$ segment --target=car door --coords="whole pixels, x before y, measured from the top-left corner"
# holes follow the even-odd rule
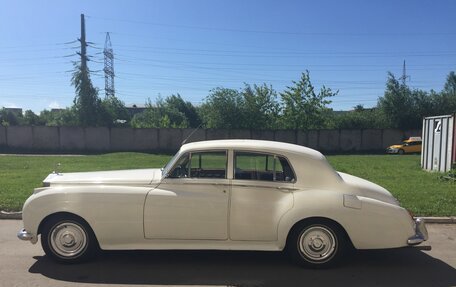
[[[419,141],[414,141],[416,142],[412,142],[411,145],[411,152],[416,153],[422,152],[421,151],[421,142]]]
[[[144,221],[145,237],[151,239],[227,240],[228,236],[228,225],[229,181],[227,177],[227,151],[221,151],[208,151],[187,153],[182,156],[162,181],[157,188],[149,192],[146,198],[144,210]]]
[[[291,166],[286,158],[281,156],[271,154],[254,152],[235,151],[233,156],[235,160],[233,164],[234,168],[231,191],[230,218],[230,240],[274,241],[278,239],[278,226],[280,219],[293,205],[293,196],[291,192],[294,190],[295,175]]]

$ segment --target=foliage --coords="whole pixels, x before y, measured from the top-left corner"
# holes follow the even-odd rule
[[[19,125],[21,121],[22,115],[5,108],[2,108],[0,111],[0,122],[2,126]]]
[[[107,127],[118,126],[123,126],[130,121],[131,117],[125,106],[123,102],[116,97],[111,96],[101,101],[101,110],[102,114],[99,117],[99,124],[103,126],[109,126]]]
[[[283,107],[282,116],[282,128],[289,129],[316,129],[324,127],[327,125],[327,120],[331,110],[326,106],[332,102],[326,98],[328,98],[337,95],[338,91],[334,92],[329,88],[322,86],[320,92],[316,94],[315,89],[310,80],[309,70],[303,73],[302,73],[300,81],[293,81],[293,86],[287,88],[281,95]]]
[[[399,82],[392,73],[388,73],[388,77],[386,85],[386,89],[383,97],[379,99],[378,104],[379,109],[385,114],[391,127],[396,128],[408,128],[416,126],[417,115],[413,111],[414,104],[411,90],[406,85]]]
[[[444,88],[440,94],[434,94],[435,98],[434,101],[436,105],[436,111],[438,115],[451,114],[456,113],[456,75],[454,71],[451,71],[447,77],[446,84],[445,82]]]
[[[48,111],[50,110],[43,110],[40,114],[40,122],[48,126],[78,126],[79,124],[78,114],[74,106],[73,107],[60,110]]]
[[[96,126],[99,122],[100,112],[102,109],[101,101],[98,96],[98,89],[94,87],[91,81],[88,67],[80,64],[75,63],[73,75],[72,80],[72,84],[75,88],[76,95],[74,100],[74,104],[78,117],[80,125],[85,126]]]
[[[160,96],[154,106],[149,98],[147,105],[146,106],[146,110],[143,112],[134,116],[131,122],[131,126],[135,128],[185,128],[189,127],[189,122],[184,112],[181,112],[175,105],[175,98],[168,97],[164,101]]]
[[[188,122],[188,126],[192,128],[194,128],[198,127],[201,123],[201,119],[199,116],[197,109],[189,102],[185,102],[179,94],[175,95],[172,95],[166,98],[165,101],[165,105],[167,109],[173,111],[177,111],[183,114]]]
[[[41,125],[40,117],[30,110],[26,110],[23,117],[22,124],[32,126]]]
[[[364,129],[375,128],[379,129],[388,127],[386,120],[383,114],[379,110],[375,108],[371,109],[365,109],[359,105],[352,111],[345,112],[337,115],[334,115],[332,121],[333,121],[332,128],[343,129]]]
[[[433,116],[447,114],[451,114],[456,112],[456,75],[452,71],[448,76],[443,90],[439,93],[432,90],[429,92],[417,89],[412,90],[406,85],[398,81],[393,74],[389,73],[384,96],[380,98],[377,105],[379,109],[384,115],[387,120],[387,127],[404,129],[411,128],[421,128],[422,124],[422,118],[428,116]]]
[[[232,89],[223,88],[219,87],[211,91],[210,95],[206,98],[205,103],[201,106],[200,111],[201,116],[206,128],[248,129],[271,129],[278,128],[278,120],[280,111],[280,107],[277,98],[277,93],[272,87],[265,84],[261,85],[252,85],[245,84],[244,88],[240,91]]]
[[[239,91],[232,89],[217,87],[210,92],[200,109],[200,114],[204,123],[207,128],[223,128],[230,129],[243,128],[245,127],[244,100],[242,95]]]
[[[246,84],[241,94],[243,98],[243,112],[244,114],[243,118],[245,122],[243,127],[257,129],[275,129],[279,128],[278,123],[280,108],[277,98],[277,93],[272,87],[265,84],[261,85],[255,85],[251,86]]]
[[[179,94],[167,96],[164,100],[160,96],[155,104],[149,100],[143,113],[137,114],[132,118],[122,101],[113,96],[103,100],[98,97],[98,89],[92,85],[89,70],[76,64],[72,80],[76,93],[73,106],[64,110],[52,111],[43,110],[38,116],[29,110],[22,114],[3,108],[0,112],[0,124],[4,126],[15,125],[82,126],[129,126],[137,128],[195,128],[203,124],[206,128],[247,129],[319,129],[337,128],[350,129],[385,128],[412,129],[421,128],[423,117],[456,113],[456,75],[453,71],[448,74],[446,82],[442,91],[412,89],[403,82],[399,81],[392,73],[388,73],[384,95],[378,99],[377,106],[371,109],[366,109],[360,104],[355,106],[353,111],[345,112],[333,112],[327,105],[331,103],[330,98],[339,93],[323,86],[317,94],[310,78],[309,71],[302,73],[301,78],[281,93],[277,93],[272,86],[266,84],[254,85],[245,84],[241,89],[217,87],[211,91],[200,107],[185,101]]]

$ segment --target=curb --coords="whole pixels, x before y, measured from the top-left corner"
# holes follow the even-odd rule
[[[452,216],[448,217],[420,217],[424,219],[425,223],[434,224],[456,224],[456,216]],[[12,219],[21,220],[22,218],[22,212],[10,212],[0,211],[0,220],[3,219]]]
[[[18,220],[22,219],[22,212],[10,212],[0,211],[0,219],[18,219]]]
[[[450,216],[452,217],[421,217],[424,219],[425,223],[438,224],[456,224],[456,217],[454,216]]]

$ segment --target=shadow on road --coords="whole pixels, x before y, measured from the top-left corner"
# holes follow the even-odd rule
[[[30,267],[29,272],[39,273],[51,279],[73,282],[113,284],[145,284],[180,285],[218,285],[241,286],[382,286],[451,286],[456,285],[456,269],[416,249],[398,249],[396,250],[368,251],[359,251],[349,260],[337,268],[326,270],[316,270],[300,268],[289,262],[287,256],[279,252],[239,252],[205,251],[144,251],[104,252],[96,261],[84,264],[74,265],[55,264],[46,257],[34,257],[37,261]]]

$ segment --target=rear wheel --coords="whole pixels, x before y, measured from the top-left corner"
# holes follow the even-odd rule
[[[55,217],[51,218],[44,224],[41,239],[42,247],[46,254],[48,256],[54,260],[66,263],[77,263],[86,261],[93,258],[98,248],[97,242],[92,230],[84,221],[77,217],[68,215],[64,217]]]
[[[347,245],[344,231],[336,224],[330,221],[323,220],[317,221],[300,224],[293,229],[288,242],[288,249],[293,260],[300,265],[315,268],[326,268],[335,265],[342,257]]]

